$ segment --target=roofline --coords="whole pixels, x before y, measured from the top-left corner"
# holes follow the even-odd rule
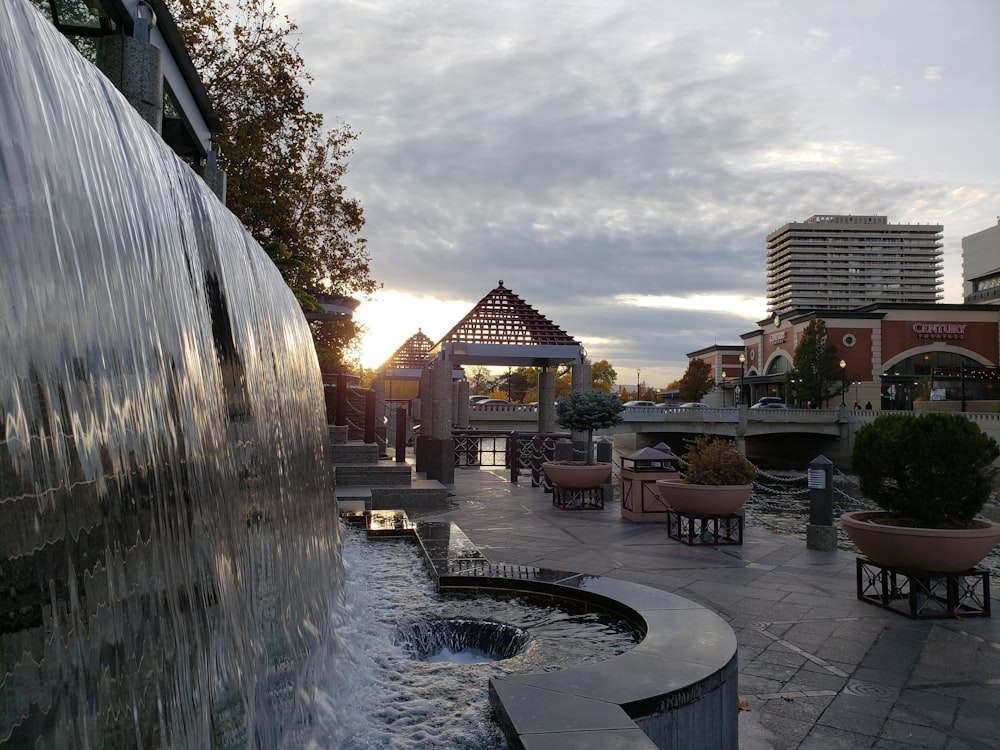
[[[163,37],[184,79],[207,126],[212,133],[223,133],[223,128],[221,122],[211,103],[203,83],[192,61],[172,15],[163,0],[146,0],[152,7],[156,16],[156,27]]]
[[[740,344],[727,344],[723,345],[715,344],[696,351],[685,354],[689,358],[700,356],[714,352],[729,353],[735,353],[744,351],[745,347]]]

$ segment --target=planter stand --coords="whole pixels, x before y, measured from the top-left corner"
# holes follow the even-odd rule
[[[989,571],[978,568],[959,573],[941,573],[918,571],[909,571],[887,567],[859,557],[857,561],[857,595],[858,599],[914,619],[935,619],[965,617],[991,617],[990,602]]]
[[[582,489],[552,485],[552,505],[565,510],[599,510],[604,508],[604,485],[592,488]]]
[[[666,513],[668,537],[692,546],[703,545],[708,546],[743,545],[744,519],[743,514],[717,515],[685,514],[669,508]]]

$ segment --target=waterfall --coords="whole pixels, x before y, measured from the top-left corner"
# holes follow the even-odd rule
[[[44,746],[53,748],[302,746],[303,735],[316,732],[318,705],[329,706],[327,664],[334,645],[332,620],[341,563],[336,508],[329,476],[322,384],[310,333],[295,300],[266,254],[196,175],[131,108],[106,78],[24,0],[0,2],[0,545],[0,747]]]

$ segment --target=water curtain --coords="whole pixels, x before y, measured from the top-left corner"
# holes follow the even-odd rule
[[[101,73],[24,0],[0,2],[0,584],[0,746],[91,747],[293,747],[317,727],[317,706],[328,707],[330,678],[323,672],[334,643],[330,620],[340,568],[336,510],[328,476],[322,383],[307,323],[267,255],[187,164],[175,156]]]

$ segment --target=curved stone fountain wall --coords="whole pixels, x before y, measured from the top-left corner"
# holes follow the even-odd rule
[[[105,78],[24,0],[0,2],[0,564],[0,747],[241,746],[301,746],[302,733],[315,731],[315,704],[322,701],[322,667],[332,640],[329,621],[339,566],[336,510],[327,479],[322,385],[308,326],[269,258],[188,166],[178,160]]]

